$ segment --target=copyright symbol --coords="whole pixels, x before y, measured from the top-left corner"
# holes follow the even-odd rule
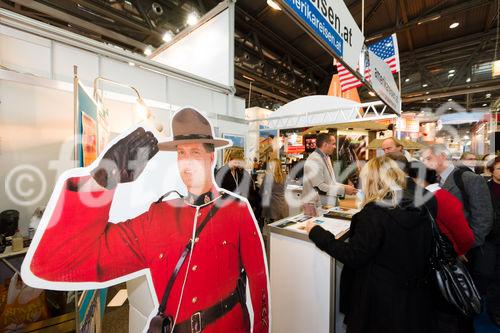
[[[40,201],[45,193],[47,185],[46,180],[42,172],[37,168],[33,166],[24,164],[16,167],[9,172],[6,177],[5,187],[5,191],[9,199],[16,204],[22,206],[30,206]],[[35,190],[38,184],[39,188],[38,195]],[[24,185],[28,182],[28,186]]]

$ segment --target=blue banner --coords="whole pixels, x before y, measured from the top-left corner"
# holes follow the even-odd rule
[[[316,34],[320,38],[329,45],[336,55],[342,58],[343,56],[343,39],[330,24],[324,16],[322,16],[318,9],[307,0],[283,0],[284,3],[288,5],[290,9],[298,15]]]

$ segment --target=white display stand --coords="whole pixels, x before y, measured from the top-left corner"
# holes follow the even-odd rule
[[[343,317],[338,310],[338,298],[340,275],[342,264],[317,248],[309,239],[306,233],[298,228],[302,223],[283,228],[278,227],[283,221],[302,217],[298,214],[297,216],[278,221],[267,226],[270,234],[270,243],[268,249],[268,256],[270,264],[272,333],[284,332],[291,333],[316,332],[344,332]],[[315,219],[325,221],[320,225],[335,234],[338,239],[345,240],[350,226],[349,220],[320,217]]]

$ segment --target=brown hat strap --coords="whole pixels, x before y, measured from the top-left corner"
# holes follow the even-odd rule
[[[213,140],[213,139],[212,135],[196,134],[188,134],[186,135],[178,135],[174,136],[174,140],[185,140],[202,139],[206,139]]]

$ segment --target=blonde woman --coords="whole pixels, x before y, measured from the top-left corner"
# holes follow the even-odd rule
[[[267,164],[266,174],[262,183],[261,189],[260,191],[262,199],[263,215],[264,221],[269,222],[275,221],[287,217],[289,214],[289,209],[285,197],[285,192],[286,182],[285,175],[282,169],[281,163],[278,158],[271,158]]]
[[[308,223],[307,228],[310,238],[319,248],[344,264],[342,273],[340,294],[341,310],[344,314],[348,333],[375,332],[402,332],[409,333],[434,332],[432,300],[432,289],[429,282],[430,274],[429,260],[432,244],[431,224],[424,209],[415,206],[412,199],[406,196],[405,185],[405,175],[394,161],[385,156],[370,160],[363,168],[360,175],[363,190],[365,194],[362,210],[353,216],[349,242],[339,241],[330,233],[314,223]]]

